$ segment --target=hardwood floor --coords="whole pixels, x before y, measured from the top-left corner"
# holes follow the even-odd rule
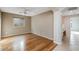
[[[40,36],[30,33],[28,34],[17,36],[10,37],[4,38],[4,39],[0,41],[1,49],[3,51],[50,51],[54,49],[55,48],[57,44],[52,41],[54,40],[50,40],[46,38]]]

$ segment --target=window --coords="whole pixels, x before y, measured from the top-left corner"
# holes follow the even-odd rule
[[[13,19],[13,23],[14,27],[24,27],[25,26],[25,22],[24,18],[20,18],[14,17]]]

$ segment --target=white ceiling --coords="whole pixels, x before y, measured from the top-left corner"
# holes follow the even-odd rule
[[[69,8],[72,8],[72,7],[67,7],[67,8],[65,8],[64,10],[62,10],[62,15],[64,15],[64,16],[77,15],[79,14],[79,7],[77,7],[77,9],[74,10],[68,10]],[[75,8],[73,7],[73,8]]]
[[[71,7],[0,7],[0,9],[2,12],[13,13],[13,14],[25,15],[25,16],[33,16],[51,10],[53,10],[53,11],[61,11],[62,12],[62,15],[75,15],[75,14],[79,14],[79,8],[77,10],[73,10],[73,11],[72,10],[70,11],[67,9]],[[24,12],[24,11],[27,11],[27,13]],[[72,12],[71,12],[72,11]]]
[[[28,16],[33,16],[47,11],[51,10],[51,8],[47,7],[0,7],[0,9],[2,12],[6,12],[16,14]],[[26,14],[24,14],[24,12],[26,9],[28,13]]]

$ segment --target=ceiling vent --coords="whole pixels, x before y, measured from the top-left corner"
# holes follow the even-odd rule
[[[70,11],[73,10],[77,10],[79,8],[77,7],[72,7],[67,9]]]

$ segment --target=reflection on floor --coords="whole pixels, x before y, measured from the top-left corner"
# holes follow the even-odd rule
[[[60,44],[53,50],[58,51],[79,51],[79,32],[73,31],[71,31],[71,37],[69,41],[65,36],[64,39],[62,42],[62,44]]]
[[[5,51],[25,51],[23,50],[28,51],[50,51],[54,49],[56,45],[53,41],[43,37],[30,33],[29,34],[17,36],[5,38],[4,39],[0,41],[0,50]]]

